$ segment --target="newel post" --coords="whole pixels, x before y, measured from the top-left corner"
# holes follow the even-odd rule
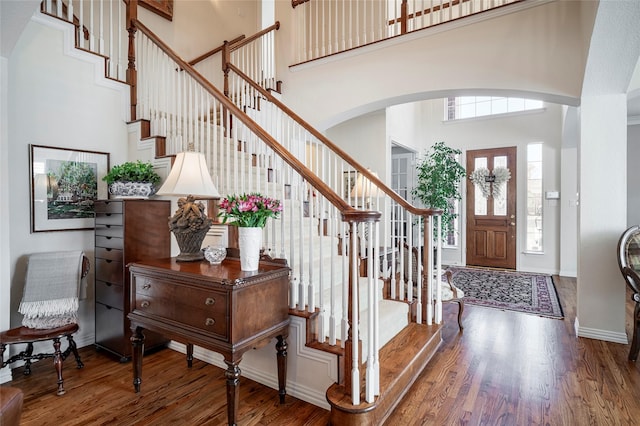
[[[405,34],[407,33],[408,21],[408,0],[403,0],[401,6],[401,34]]]
[[[224,75],[224,79],[223,92],[226,97],[229,97],[229,83],[228,76],[229,72],[230,56],[231,51],[230,47],[230,43],[225,39],[222,46],[222,52],[221,56],[222,62],[222,70]]]
[[[350,396],[353,405],[359,405],[361,401],[361,393],[363,381],[375,380],[379,373],[378,371],[373,371],[373,377],[362,377],[362,344],[359,327],[360,321],[359,279],[360,275],[359,270],[361,259],[364,254],[360,252],[359,238],[366,238],[366,233],[371,239],[371,233],[364,232],[364,227],[368,227],[375,222],[379,222],[382,213],[375,211],[365,211],[352,209],[342,213],[342,220],[349,224],[349,258],[348,321],[348,331],[345,343],[344,369],[345,373],[344,388],[345,394]],[[362,227],[363,235],[358,235],[358,227]],[[369,343],[374,343],[369,334]]]
[[[130,86],[130,121],[135,121],[137,118],[136,114],[137,104],[137,73],[135,65],[135,34],[137,30],[134,22],[137,21],[137,12],[138,0],[126,0],[126,20],[127,30],[129,35],[128,40],[128,67],[126,73],[126,78],[127,82]]]

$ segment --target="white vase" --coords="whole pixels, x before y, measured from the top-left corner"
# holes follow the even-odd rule
[[[260,251],[262,244],[262,227],[238,227],[238,239],[239,245],[241,268],[242,271],[254,271],[258,270],[259,264]]]

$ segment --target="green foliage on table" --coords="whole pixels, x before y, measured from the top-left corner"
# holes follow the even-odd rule
[[[126,162],[112,167],[107,174],[102,179],[108,183],[109,185],[115,182],[140,182],[156,184],[160,182],[161,178],[153,169],[153,165],[149,162],[142,163],[139,159],[135,162]]]
[[[458,215],[453,210],[455,200],[461,201],[462,196],[460,186],[462,180],[466,175],[465,169],[457,160],[461,154],[461,150],[449,147],[443,142],[437,142],[426,152],[424,157],[417,164],[417,186],[412,189],[412,195],[418,199],[428,208],[443,210],[442,219],[442,238],[455,230],[453,226],[454,220]]]

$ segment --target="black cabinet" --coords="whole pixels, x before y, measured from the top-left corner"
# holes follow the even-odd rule
[[[117,355],[122,362],[130,359],[132,352],[130,338],[131,334],[129,321],[126,315],[130,312],[129,301],[129,274],[127,266],[131,262],[149,259],[166,258],[170,257],[170,232],[168,226],[168,219],[170,215],[170,200],[123,199],[121,200],[97,200],[95,204],[95,330],[96,346]],[[148,331],[144,349],[150,350],[166,345],[168,339]]]

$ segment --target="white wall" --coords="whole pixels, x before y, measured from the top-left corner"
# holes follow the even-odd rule
[[[517,147],[517,188],[518,194],[516,220],[518,232],[517,237],[517,258],[516,265],[518,270],[547,273],[558,273],[560,268],[560,210],[564,195],[558,200],[544,200],[543,208],[544,234],[544,254],[525,254],[526,194],[526,150],[529,143],[542,142],[544,146],[543,151],[543,191],[561,191],[560,168],[562,137],[562,106],[547,103],[543,111],[510,114],[498,116],[443,122],[443,99],[422,102],[424,130],[420,142],[423,151],[428,147],[439,141],[444,141],[447,145],[463,150],[462,164],[466,165],[466,150],[513,146]],[[464,245],[458,249],[444,249],[443,261],[451,263],[465,264]],[[464,244],[465,205],[463,203],[461,217],[462,231],[461,240]],[[468,186],[468,180],[464,180],[463,189],[463,202]]]
[[[185,59],[189,61],[223,44],[224,40],[230,40],[241,35],[250,36],[259,31],[260,0],[207,1],[179,0],[174,2],[174,10],[172,22],[146,9],[139,7],[138,17],[141,22],[155,33],[177,53]],[[216,62],[217,69],[221,69],[221,63]]]
[[[512,94],[535,94],[549,101],[574,105],[579,103],[581,84],[589,43],[588,35],[593,24],[597,2],[522,2],[534,7],[515,13],[463,26],[474,20],[464,20],[458,24],[444,24],[432,30],[418,31],[400,41],[392,40],[312,63],[290,67],[294,60],[291,44],[286,42],[302,35],[297,34],[290,2],[281,1],[276,3],[276,18],[282,22],[282,28],[276,36],[280,45],[289,45],[289,49],[279,50],[278,72],[285,89],[282,99],[303,118],[321,130],[364,113],[379,110],[391,105],[444,96],[462,90],[496,94],[506,91]]]
[[[563,127],[563,137],[561,157],[561,187],[560,192],[561,214],[560,233],[561,237],[560,246],[560,276],[577,277],[577,259],[578,237],[577,233],[578,221],[578,147],[580,136],[580,132],[578,112],[578,108],[566,106]]]
[[[578,151],[579,169],[579,191],[578,232],[580,244],[578,250],[578,296],[576,324],[577,335],[622,343],[628,343],[625,328],[625,290],[616,259],[617,242],[627,223],[627,175],[626,94],[584,96],[580,110],[580,129],[581,139]],[[594,172],[604,168],[607,174]]]
[[[426,148],[422,144],[422,136],[424,132],[423,115],[429,112],[423,112],[423,108],[431,107],[430,103],[410,103],[391,106],[386,109],[386,129],[388,138],[392,141],[418,153]]]
[[[10,197],[9,190],[9,163],[8,148],[9,144],[8,131],[8,61],[5,57],[0,57],[0,296],[0,329],[5,330],[10,328],[10,299],[9,295],[11,290],[11,271],[9,258],[10,250],[9,241],[10,237],[9,214]],[[10,380],[11,375],[9,369],[2,369],[0,372],[0,383]]]
[[[11,106],[6,115],[8,128],[3,125],[1,157],[3,162],[0,183],[2,187],[2,205],[0,209],[3,273],[1,292],[3,303],[10,303],[11,326],[18,326],[22,318],[16,311],[22,294],[26,255],[33,252],[63,250],[84,250],[92,259],[94,250],[94,235],[92,231],[74,231],[30,233],[29,145],[34,144],[92,151],[111,152],[111,165],[126,160],[127,145],[127,133],[124,119],[128,88],[124,85],[101,80],[96,84],[96,76],[104,70],[103,61],[95,62],[95,55],[80,54],[81,59],[65,55],[64,37],[73,37],[63,29],[70,26],[42,17],[55,27],[47,27],[34,20],[30,21],[17,43],[3,71],[3,79],[9,87],[2,91],[3,102]],[[93,269],[89,275],[88,298],[80,303],[80,330],[76,339],[80,347],[94,342]],[[10,288],[4,280],[11,276]]]
[[[388,182],[390,174],[389,166],[390,164],[389,155],[385,155],[391,151],[387,144],[385,125],[385,114],[383,110],[373,113],[361,116],[327,130],[325,133],[327,137],[354,158],[362,165],[377,173],[381,179]]]
[[[375,170],[372,164],[386,164],[385,168],[390,173],[389,159],[391,150],[388,143],[383,143],[383,132],[386,132],[386,140],[397,142],[418,152],[418,157],[437,141],[444,141],[447,145],[463,150],[461,162],[466,163],[466,150],[511,146],[518,147],[518,194],[517,207],[518,243],[517,270],[555,274],[560,272],[560,244],[562,237],[560,222],[562,209],[576,213],[576,206],[565,208],[565,198],[569,200],[571,192],[564,194],[561,187],[561,176],[563,107],[549,103],[543,111],[511,114],[500,117],[492,117],[443,122],[443,98],[394,106],[382,111],[349,120],[327,130],[326,135],[366,166]],[[561,200],[544,200],[543,210],[544,230],[544,254],[525,254],[526,188],[526,144],[533,142],[544,142],[543,157],[544,164],[543,191],[561,191]],[[462,226],[461,244],[460,248],[445,248],[443,254],[443,263],[465,265],[464,241],[465,208],[464,195],[460,218]],[[575,231],[569,237],[575,247],[576,241]],[[463,193],[466,194],[466,180],[463,184]],[[575,248],[571,258],[575,264]],[[569,164],[568,170],[575,172],[575,164],[572,169]],[[386,121],[386,130],[382,127]]]

